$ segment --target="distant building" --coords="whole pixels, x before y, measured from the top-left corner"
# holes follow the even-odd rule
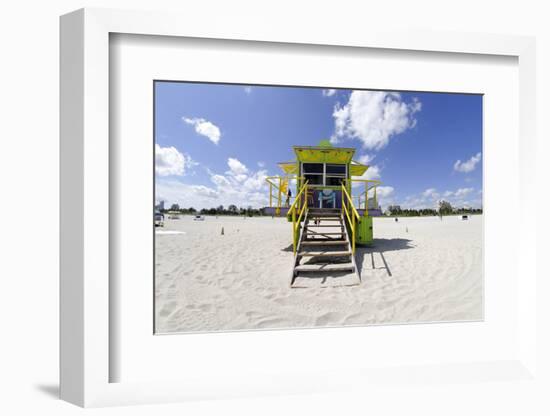
[[[165,208],[165,202],[166,201],[162,200],[155,206],[156,211],[157,210],[163,211]]]
[[[391,212],[396,211],[401,211],[401,209],[400,205],[389,205],[387,209]]]
[[[372,209],[380,210],[380,206],[378,202],[378,201],[373,198],[369,198],[368,201],[368,208],[369,210]]]

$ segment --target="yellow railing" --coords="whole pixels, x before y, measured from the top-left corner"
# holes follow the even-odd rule
[[[292,179],[300,179],[296,176],[270,176],[265,179],[269,186],[269,208],[276,208],[275,213],[278,217],[281,212],[281,208],[283,205],[283,200],[287,197],[288,188]]]
[[[287,190],[288,184],[288,179],[284,177],[278,176],[273,176],[271,177],[267,177],[266,180],[269,184],[270,187],[269,192],[269,207],[273,207],[273,201],[275,198],[276,204],[276,215],[280,215],[280,211],[282,204],[282,199]],[[276,195],[273,195],[274,188],[277,191]]]
[[[353,201],[344,184],[341,185],[342,195],[342,213],[346,216],[349,226],[351,233],[351,237],[352,253],[355,254],[355,245],[357,224],[360,219],[360,217],[353,203]]]
[[[308,184],[307,180],[300,189],[297,194],[293,203],[289,209],[288,213],[292,218],[293,244],[293,251],[295,255],[296,253],[300,228],[302,219],[307,211],[308,205],[307,194]]]
[[[364,183],[364,191],[357,195],[352,198],[357,198],[357,208],[364,209],[364,216],[368,216],[368,209],[369,191],[373,190],[374,205],[376,206],[378,205],[377,200],[377,187],[382,183],[377,180],[355,179],[351,179],[351,183],[353,186],[353,182],[360,182]],[[370,186],[369,188],[369,184],[373,184]],[[361,205],[364,204],[364,207]]]

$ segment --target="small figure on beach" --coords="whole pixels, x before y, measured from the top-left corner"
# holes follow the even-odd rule
[[[290,188],[288,188],[287,196],[286,201],[286,206],[289,207],[290,205],[290,200],[292,196],[292,193]]]

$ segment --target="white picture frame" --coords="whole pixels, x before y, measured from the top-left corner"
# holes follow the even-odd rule
[[[292,26],[282,30],[278,24],[244,27],[236,34],[232,24],[221,20],[214,26],[204,25],[200,20],[175,14],[97,9],[83,9],[61,17],[61,321],[60,358],[61,398],[81,406],[98,406],[191,400],[198,398],[237,397],[270,394],[330,391],[380,383],[406,383],[415,380],[463,381],[478,382],[491,375],[503,374],[507,381],[536,378],[536,313],[535,291],[537,278],[535,244],[536,217],[529,208],[534,205],[535,149],[535,42],[533,38],[503,35],[385,31],[366,29],[358,33],[352,30],[329,33],[321,28],[305,33]],[[518,322],[517,355],[497,362],[447,363],[411,369],[382,368],[365,372],[358,369],[340,368],[321,379],[313,374],[283,373],[260,380],[239,380],[232,374],[220,374],[214,381],[210,378],[138,383],[110,382],[110,363],[119,358],[109,347],[113,329],[110,325],[110,288],[109,227],[109,169],[111,161],[109,157],[109,36],[113,33],[266,42],[278,42],[282,44],[329,45],[336,47],[376,48],[444,53],[503,55],[517,58],[519,67],[520,213],[518,217],[518,271],[522,273],[517,295]]]

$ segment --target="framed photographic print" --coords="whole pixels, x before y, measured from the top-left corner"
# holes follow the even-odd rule
[[[533,167],[534,50],[531,38],[466,34],[392,33],[374,30],[360,34],[309,32],[307,40],[297,28],[282,32],[273,25],[238,36],[222,25],[210,30],[187,18],[165,14],[85,9],[63,17],[61,23],[61,181],[61,289],[61,396],[68,401],[86,406],[345,390],[390,383],[519,380],[532,378],[535,338],[533,294],[537,275],[528,242],[533,242],[533,217],[527,214]]]
[[[163,81],[154,81],[155,203],[155,333],[357,325],[392,323],[479,320],[483,318],[482,241],[482,95],[474,94],[383,91]]]

